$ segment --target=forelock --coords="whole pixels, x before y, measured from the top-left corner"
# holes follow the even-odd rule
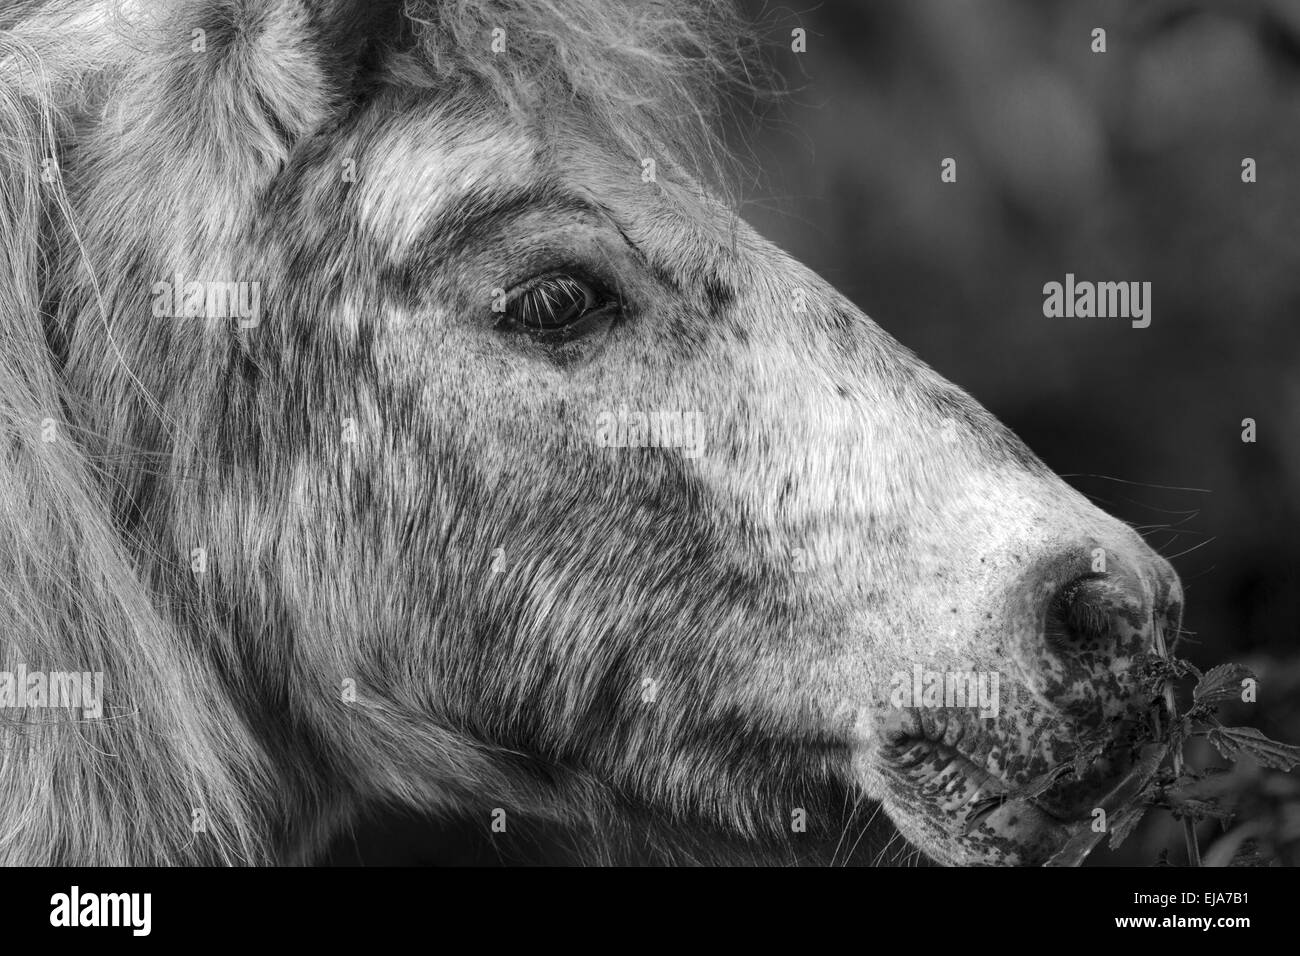
[[[700,181],[718,183],[732,160],[719,133],[721,115],[736,92],[760,93],[754,77],[758,60],[755,36],[726,0],[414,0],[405,7],[414,32],[414,44],[393,62],[403,81],[422,80],[443,89],[477,87],[491,91],[500,104],[530,121],[560,112],[581,112],[630,156],[670,158]]]

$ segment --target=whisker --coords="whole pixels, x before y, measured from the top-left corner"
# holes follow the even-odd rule
[[[1094,479],[1112,481],[1117,483],[1160,490],[1181,491],[1207,494],[1212,493],[1211,489],[1164,485],[1123,479],[1117,477],[1090,473],[1061,473],[1060,478],[1090,478]]]

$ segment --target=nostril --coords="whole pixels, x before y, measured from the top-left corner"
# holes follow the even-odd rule
[[[1152,554],[1137,550],[1106,549],[1106,561],[1098,568],[1097,550],[1090,541],[1032,569],[1036,583],[1025,595],[1032,608],[1034,626],[1023,629],[1015,652],[1027,684],[1037,698],[1082,730],[1098,729],[1108,721],[1127,719],[1146,707],[1140,663],[1154,648],[1156,632],[1176,633],[1182,593],[1175,573]]]
[[[1089,573],[1073,579],[1057,590],[1048,608],[1045,632],[1049,644],[1060,653],[1075,655],[1087,651],[1095,651],[1111,656],[1119,651],[1118,644],[1123,640],[1123,623],[1140,628],[1143,614],[1140,599],[1116,577],[1102,573]]]
[[[1113,564],[1107,571],[1086,573],[1070,578],[1051,593],[1043,619],[1043,641],[1039,644],[1040,692],[1063,716],[1083,729],[1096,729],[1108,720],[1128,714],[1136,701],[1132,672],[1140,653],[1151,649],[1151,604],[1138,575]]]
[[[1110,629],[1109,618],[1104,605],[1097,595],[1103,575],[1090,574],[1074,579],[1058,590],[1051,603],[1048,615],[1048,636],[1074,645],[1080,641],[1104,636]]]

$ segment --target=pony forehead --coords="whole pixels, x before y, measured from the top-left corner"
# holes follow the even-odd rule
[[[378,128],[366,128],[337,155],[356,154],[356,184],[351,199],[362,232],[393,260],[400,260],[431,235],[461,235],[470,222],[455,221],[463,217],[516,213],[525,205],[590,214],[591,219],[614,224],[665,273],[683,273],[682,250],[695,266],[766,250],[725,205],[667,156],[653,181],[643,178],[643,160],[631,154],[590,116],[553,116],[545,124],[494,112],[468,116],[458,101],[436,97],[395,111],[380,103]],[[329,175],[336,175],[337,161],[327,165]]]
[[[403,255],[423,232],[442,215],[451,203],[468,193],[529,189],[542,180],[537,161],[538,140],[523,127],[512,127],[502,122],[453,120],[435,103],[421,110],[402,114],[390,120],[356,161],[358,219],[364,232],[395,256]]]

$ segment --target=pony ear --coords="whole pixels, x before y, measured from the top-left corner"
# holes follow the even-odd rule
[[[405,47],[411,43],[411,23],[404,13],[405,0],[335,0],[317,14],[312,26],[324,73],[342,94],[362,97],[379,68],[385,52],[390,49]]]
[[[364,95],[385,50],[400,43],[407,30],[402,0],[335,0],[323,3],[300,0],[209,0],[184,19],[166,23],[159,37],[168,67],[179,72],[167,85],[180,92],[191,115],[211,117],[225,127],[252,130],[267,126],[283,148],[325,124]]]

